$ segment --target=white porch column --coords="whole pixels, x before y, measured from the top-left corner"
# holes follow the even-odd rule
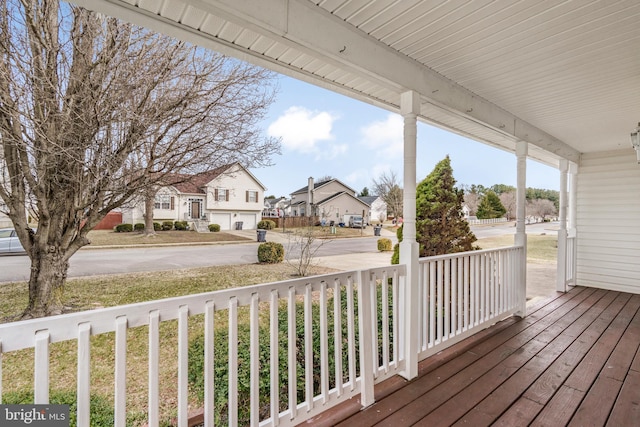
[[[568,216],[569,214],[568,223],[568,237],[573,238],[572,251],[567,255],[570,256],[569,262],[571,266],[571,279],[572,277],[571,285],[576,287],[577,283],[577,214],[577,179],[578,165],[573,162],[569,162],[569,196],[568,201],[569,205]]]
[[[520,308],[516,314],[521,317],[526,316],[526,289],[527,247],[526,222],[526,162],[528,154],[528,144],[524,141],[518,141],[516,146],[517,168],[516,216],[516,233],[514,237],[514,245],[523,247],[523,258],[520,263],[520,268],[518,272],[519,286],[518,298]]]
[[[566,270],[567,262],[567,187],[568,161],[563,159],[559,163],[560,173],[559,206],[559,227],[558,234],[557,257],[557,265],[556,290],[562,292],[566,292],[567,268]]]
[[[406,265],[407,269],[406,283],[402,286],[403,292],[403,311],[403,346],[405,362],[405,370],[400,374],[407,379],[411,379],[417,376],[418,358],[418,297],[419,293],[418,272],[419,245],[416,240],[416,170],[417,116],[420,110],[420,95],[414,91],[408,91],[401,94],[401,113],[404,119],[404,139],[403,208],[403,240],[400,244],[400,263]]]

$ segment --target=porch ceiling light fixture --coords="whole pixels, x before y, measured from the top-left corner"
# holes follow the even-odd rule
[[[630,134],[632,146],[636,150],[637,160],[637,161],[640,165],[640,123],[638,123],[638,127],[635,128]]]

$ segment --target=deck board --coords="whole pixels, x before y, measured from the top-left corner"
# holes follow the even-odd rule
[[[443,425],[504,426],[524,425],[541,426],[586,425],[602,426],[640,425],[640,296],[598,289],[577,287],[566,293],[557,293],[545,301],[530,307],[527,317],[496,325],[480,335],[461,342],[432,358],[420,362],[418,378],[400,385],[396,378],[394,390],[377,399],[376,404],[364,409],[346,413],[340,422],[326,414],[318,419],[309,420],[306,424],[352,426],[439,426]],[[321,419],[332,420],[323,424]]]

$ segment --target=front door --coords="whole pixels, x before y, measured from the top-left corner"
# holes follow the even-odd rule
[[[191,204],[191,218],[195,219],[199,219],[201,216],[201,202],[199,201],[192,201]]]

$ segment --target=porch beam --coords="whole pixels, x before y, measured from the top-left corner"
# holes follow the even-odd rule
[[[522,256],[523,258],[519,264],[519,271],[516,273],[519,281],[519,291],[518,296],[520,303],[520,307],[516,315],[523,317],[526,315],[526,269],[527,247],[526,222],[526,162],[528,154],[528,143],[524,141],[518,141],[516,148],[517,184],[516,199],[516,232],[514,238],[514,245],[523,247]]]
[[[400,245],[400,263],[406,265],[407,273],[404,285],[401,289],[402,294],[400,300],[403,305],[401,312],[403,316],[401,327],[403,327],[402,344],[405,363],[405,370],[400,374],[408,380],[416,377],[418,372],[418,303],[419,285],[418,281],[419,257],[419,246],[416,240],[416,194],[417,118],[420,108],[420,94],[414,91],[407,91],[402,94],[401,101],[401,111],[404,121],[404,144],[403,201],[403,239]]]
[[[266,2],[262,0],[187,0],[188,4],[202,11],[222,18],[270,39],[344,70],[357,74],[377,85],[401,95],[407,89],[421,94],[431,103],[457,115],[482,124],[501,134],[531,143],[562,158],[576,162],[580,159],[578,151],[556,138],[423,65],[409,58],[375,39],[309,1],[277,0]],[[356,98],[379,102],[361,93],[356,93],[346,86],[325,80],[322,76],[310,74],[301,69],[267,56],[161,16],[121,0],[72,0],[77,4],[233,56],[333,90]],[[390,104],[387,108],[397,111],[402,106]],[[171,9],[169,0],[166,9]]]

